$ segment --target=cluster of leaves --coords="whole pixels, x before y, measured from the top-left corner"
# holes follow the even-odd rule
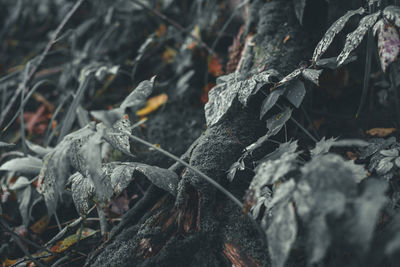
[[[298,158],[301,153],[298,149],[297,142],[289,142],[281,144],[276,150],[263,158],[255,170],[255,175],[250,185],[246,198],[250,202],[252,215],[256,218],[260,219],[262,228],[266,231],[269,250],[273,266],[284,266],[294,249],[301,249],[305,251],[308,264],[321,263],[327,256],[340,247],[346,247],[348,252],[355,253],[354,257],[364,259],[370,250],[380,213],[389,201],[386,195],[388,184],[385,179],[367,178],[367,173],[363,166],[347,160],[336,154],[329,153],[330,148],[336,146],[362,146],[362,149],[367,149],[375,144],[356,140],[347,140],[323,139],[310,151],[311,159],[308,163]],[[394,239],[386,240],[385,246],[389,247]]]

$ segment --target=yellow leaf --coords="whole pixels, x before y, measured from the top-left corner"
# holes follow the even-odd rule
[[[30,227],[31,231],[32,231],[37,234],[41,234],[46,228],[48,224],[48,219],[47,215],[46,215],[41,218],[35,223]]]
[[[77,243],[80,229],[78,229],[76,233],[76,234],[71,235],[60,241],[56,244],[50,249],[51,251],[56,253],[60,253],[66,250],[73,245]],[[84,239],[95,234],[97,231],[94,230],[89,228],[83,228],[80,240]]]
[[[373,128],[371,129],[366,131],[367,134],[372,136],[385,137],[395,132],[396,130],[396,128]]]
[[[139,117],[145,116],[155,111],[156,110],[167,101],[168,97],[168,96],[164,93],[157,96],[155,96],[147,100],[146,105],[145,107],[141,109],[136,112],[137,116],[141,116]]]
[[[177,53],[178,52],[174,49],[170,47],[167,47],[165,51],[163,52],[162,57],[163,61],[167,63],[169,63],[173,62],[174,59]]]

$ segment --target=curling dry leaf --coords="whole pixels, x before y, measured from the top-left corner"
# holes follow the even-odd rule
[[[337,58],[338,66],[342,65],[348,57],[353,50],[356,49],[363,39],[364,36],[370,28],[374,25],[381,13],[379,10],[378,12],[368,15],[362,18],[360,22],[358,27],[354,31],[347,35],[345,45],[342,51]]]
[[[342,30],[349,19],[353,16],[357,14],[361,15],[365,12],[364,8],[358,8],[360,9],[348,11],[345,15],[344,15],[332,24],[316,47],[313,54],[312,61],[315,62],[322,56],[328,48],[332,42],[335,36]]]
[[[393,133],[398,129],[394,128],[373,128],[368,130],[367,129],[366,134],[367,134],[371,136],[385,137]]]
[[[165,104],[168,99],[168,98],[167,94],[164,93],[153,97],[152,97],[146,101],[146,106],[136,112],[137,116],[141,116],[139,117],[145,116],[153,112],[158,109],[161,105]]]
[[[381,66],[384,72],[386,72],[387,67],[396,60],[400,51],[400,39],[399,34],[396,28],[392,24],[384,22],[384,19],[379,20],[374,27],[374,34],[378,33],[378,39],[377,43],[378,43],[379,54]]]

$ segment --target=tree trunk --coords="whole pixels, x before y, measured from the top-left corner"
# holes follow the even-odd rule
[[[171,168],[181,176],[178,195],[176,199],[151,185],[146,195],[124,218],[118,227],[113,230],[110,241],[96,251],[89,257],[87,265],[98,266],[269,266],[268,250],[255,227],[237,206],[199,176],[175,163]],[[252,44],[246,49],[242,59],[240,72],[247,77],[264,69],[276,69],[284,76],[296,68],[300,62],[311,58],[315,38],[301,27],[296,17],[291,0],[260,0],[250,3],[244,36],[254,34]],[[244,109],[237,100],[229,112],[219,123],[210,127],[199,137],[182,157],[194,167],[207,174],[234,194],[237,198],[242,199],[250,181],[248,178],[238,179],[231,183],[227,182],[226,171],[241,155],[244,148],[255,141],[266,132],[265,123],[259,120],[259,104]]]

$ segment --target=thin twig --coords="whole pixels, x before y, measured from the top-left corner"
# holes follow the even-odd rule
[[[27,79],[22,82],[18,87],[15,93],[11,99],[8,104],[2,112],[0,116],[0,126],[3,124],[5,117],[15,102],[20,93],[24,90],[28,90],[27,85],[37,71],[39,67],[42,63],[55,42],[55,41],[62,30],[71,17],[85,0],[78,0],[72,8],[67,14],[56,29],[52,37],[39,57],[37,63],[35,63],[32,69],[29,73]]]

